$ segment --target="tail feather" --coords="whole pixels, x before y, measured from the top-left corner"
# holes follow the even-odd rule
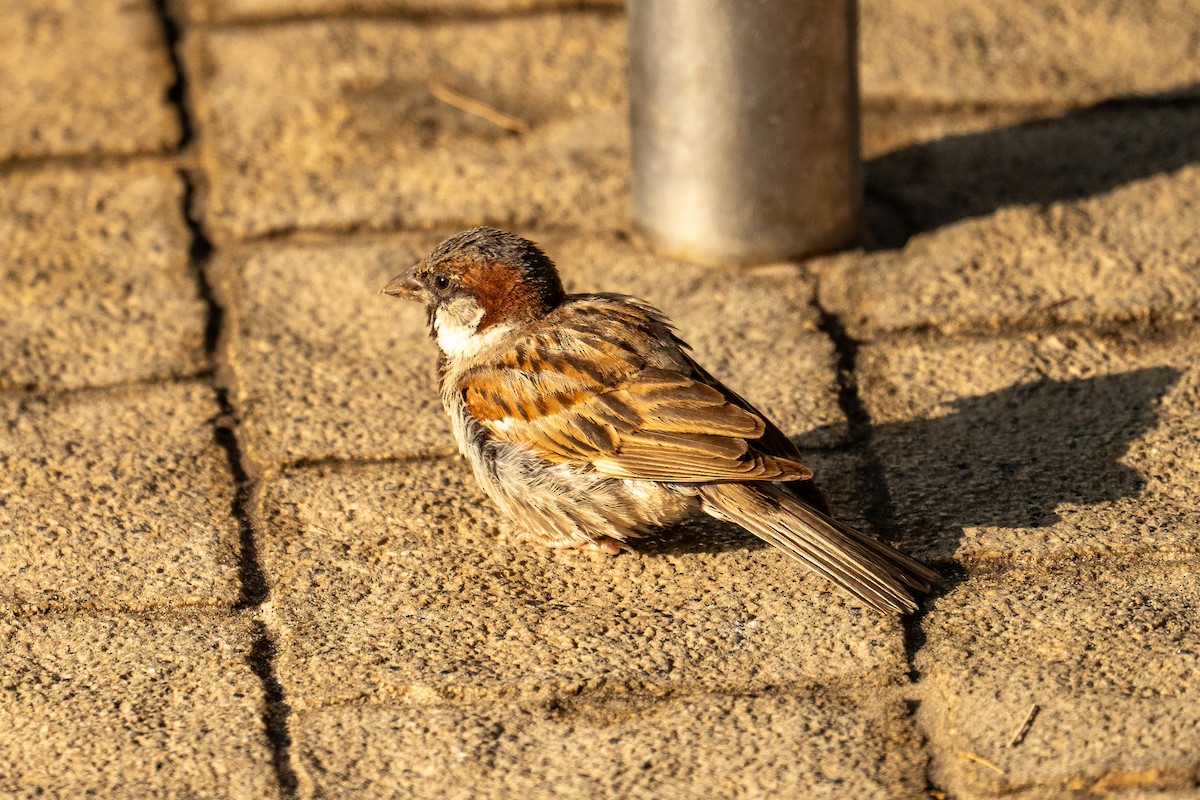
[[[911,591],[927,593],[940,583],[940,577],[933,570],[895,549],[837,521],[770,483],[723,483],[704,485],[700,490],[704,510],[712,516],[735,523],[802,562],[874,608],[886,612],[911,612],[918,608]]]

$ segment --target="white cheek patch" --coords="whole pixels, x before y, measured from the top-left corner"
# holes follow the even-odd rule
[[[472,356],[495,343],[510,330],[509,326],[493,325],[482,333],[477,333],[477,328],[484,315],[484,310],[471,298],[460,298],[437,310],[434,319],[437,345],[446,356],[453,358],[460,358]]]
[[[465,324],[455,319],[444,309],[439,309],[436,314],[434,322],[438,347],[448,356],[458,356],[467,354],[472,348],[472,341],[478,320],[473,324]]]

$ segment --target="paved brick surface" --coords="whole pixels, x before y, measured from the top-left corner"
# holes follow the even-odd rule
[[[628,220],[624,16],[617,0],[138,0],[97,5],[53,0],[0,8],[0,516],[0,795],[24,797],[655,797],[678,796],[1195,800],[1200,797],[1196,687],[1200,438],[1200,106],[1196,2],[1090,3],[865,0],[860,14],[868,224],[860,250],[740,273],[700,268],[653,256]],[[479,493],[452,447],[433,384],[434,352],[421,310],[379,295],[379,287],[449,232],[484,222],[535,237],[561,265],[568,287],[643,295],[672,315],[704,364],[769,413],[803,449],[839,516],[939,565],[950,585],[902,621],[870,613],[757,540],[712,522],[687,524],[614,559],[525,544]],[[1039,708],[1020,742],[1008,745],[1032,704]]]
[[[1151,127],[1140,114],[1127,110],[1095,113],[991,133],[948,138],[872,161],[872,183],[895,196],[916,229],[931,231],[914,237],[903,250],[828,259],[820,263],[821,302],[844,317],[854,336],[871,337],[881,330],[935,328],[945,331],[1048,323],[1194,319],[1200,314],[1200,234],[1193,223],[1200,205],[1200,140],[1191,134],[1200,128],[1200,110],[1164,109]],[[1035,176],[1014,186],[1013,174]]]
[[[721,797],[908,798],[921,796],[924,763],[913,730],[895,693],[850,687],[845,693],[813,687],[797,694],[756,697],[693,696],[657,702],[640,698],[544,709],[497,705],[465,707],[402,707],[346,706],[298,715],[296,748],[302,797],[340,796],[477,798],[540,797],[647,798],[717,796]],[[865,751],[884,754],[878,760],[862,758]]]
[[[970,103],[1080,105],[1127,94],[1184,91],[1194,94],[1200,77],[1200,64],[1193,56],[1196,6],[1191,0],[1160,0],[1150,3],[1094,3],[1085,1],[1017,0],[998,7],[983,0],[934,0],[915,4],[904,0],[863,0],[861,6],[861,80],[866,95],[896,97],[931,104]]]
[[[959,798],[1124,796],[1128,789],[1152,797],[1157,790],[1184,791],[1177,796],[1194,797],[1200,744],[1200,713],[1195,676],[1200,663],[1195,634],[1200,587],[1197,558],[1122,558],[1080,561],[1055,567],[974,577],[936,602],[925,626],[928,641],[916,659],[922,673],[920,717],[931,738],[934,782]],[[1022,742],[1008,746],[1033,703],[1040,708]],[[969,755],[986,759],[1000,771],[971,760]]]
[[[0,394],[0,612],[93,608],[123,609],[232,604],[238,597],[238,528],[231,514],[233,484],[224,451],[213,442],[212,418],[219,412],[212,390],[204,385],[180,384],[137,390],[86,393],[60,398]]]
[[[262,719],[263,691],[249,666],[250,638],[245,623],[198,617],[166,619],[79,616],[0,618],[0,759],[0,795],[16,798],[59,797],[150,798],[271,798],[279,796]]]
[[[1030,558],[1067,558],[1082,553],[1195,552],[1200,518],[1200,501],[1192,489],[1200,478],[1200,368],[1200,340],[1194,335],[1153,337],[1145,333],[1110,336],[1066,332],[1010,338],[940,342],[917,339],[902,344],[870,346],[861,353],[859,379],[868,410],[877,426],[872,439],[883,466],[898,526],[923,556],[969,563]]]
[[[486,222],[520,227],[547,221],[590,229],[619,226],[625,218],[625,117],[622,109],[624,28],[617,16],[598,12],[469,22],[325,21],[274,28],[201,32],[192,39],[187,59],[195,76],[203,155],[211,186],[206,206],[210,223],[219,236],[243,237],[296,228],[332,229],[465,226]],[[530,126],[520,135],[441,99],[447,89],[494,107]]]
[[[219,257],[211,269],[228,317],[228,338],[222,367],[232,387],[231,398],[241,414],[241,444],[248,463],[257,471],[292,462],[333,458],[390,458],[451,452],[454,445],[436,387],[434,345],[429,341],[423,311],[380,294],[387,281],[420,258],[430,239],[426,236],[404,235],[377,242],[334,245],[250,248]]]
[[[455,451],[434,378],[435,347],[430,340],[422,308],[378,294],[385,282],[423,256],[441,237],[437,234],[404,235],[351,244],[248,247],[219,259],[212,269],[230,319],[226,368],[236,388],[233,395],[242,415],[245,453],[259,469],[295,462],[333,458],[380,459]],[[834,445],[846,439],[845,419],[838,407],[835,356],[830,340],[818,331],[810,281],[801,279],[792,267],[774,267],[750,273],[723,272],[658,258],[618,235],[533,234],[559,262],[569,291],[620,291],[646,298],[671,314],[705,366],[761,407],[789,434],[800,436],[807,447]]]
[[[182,214],[183,183],[170,171],[154,165],[122,169],[77,170],[51,169],[17,172],[0,178],[0,238],[6,245],[0,261],[0,388],[73,388],[193,374],[209,366],[204,344],[207,309],[188,266],[189,237]]]
[[[35,4],[8,1],[0,5],[0,162],[17,157],[83,154],[157,152],[177,144],[180,134],[179,115],[166,94],[174,80],[163,30],[150,0],[131,0],[127,2],[91,2],[87,0],[41,0]]]
[[[869,183],[902,203],[916,232],[932,230],[959,220],[987,216],[1009,207],[1027,207],[1044,212],[1045,224],[1058,234],[1102,234],[1101,208],[1115,218],[1110,245],[1145,245],[1151,231],[1178,238],[1167,240],[1173,245],[1189,241],[1174,229],[1171,205],[1188,206],[1196,204],[1195,180],[1190,169],[1200,157],[1200,145],[1192,134],[1200,127],[1200,113],[1193,104],[1166,105],[1156,110],[1153,127],[1146,124],[1145,109],[1135,103],[1106,106],[1057,114],[1021,124],[997,114],[990,129],[943,136],[910,148],[902,147],[873,159],[869,166]],[[936,114],[918,120],[927,125],[958,115]],[[1053,215],[1061,207],[1079,219],[1057,220]],[[1180,253],[1185,260],[1194,253]]]
[[[866,161],[868,186],[874,189],[879,180],[880,164],[891,164],[922,152],[921,144],[955,136],[993,132],[1037,120],[1062,116],[1062,108],[1041,105],[1015,106],[970,105],[930,108],[896,99],[863,97],[861,103],[861,143],[863,156]],[[894,180],[886,190],[915,188]]]
[[[753,692],[815,680],[896,682],[904,673],[903,633],[898,622],[860,607],[779,553],[730,528],[707,524],[648,543],[644,554],[616,557],[556,551],[514,540],[517,532],[499,519],[472,483],[467,466],[457,460],[303,470],[268,482],[255,521],[265,537],[259,548],[273,587],[268,619],[279,631],[279,676],[293,709],[306,709],[360,699],[422,701],[511,697],[544,701],[581,693]]]

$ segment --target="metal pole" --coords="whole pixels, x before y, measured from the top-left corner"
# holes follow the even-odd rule
[[[751,264],[790,259],[842,247],[859,235],[862,199],[858,117],[856,15],[855,0],[628,0],[634,218],[639,228],[664,250],[697,261],[727,264]]]

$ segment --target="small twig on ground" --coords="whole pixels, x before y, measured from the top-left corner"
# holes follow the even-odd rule
[[[982,757],[966,751],[956,751],[958,756],[979,764],[993,771],[1002,777],[1006,774],[1001,768],[994,763]]]
[[[439,83],[431,83],[427,86],[433,96],[444,103],[467,113],[481,118],[506,130],[520,134],[528,132],[530,125],[524,121],[506,114],[480,101],[461,94]]]
[[[1036,703],[1031,705],[1023,721],[1013,735],[1008,743],[1009,748],[1017,747],[1024,739],[1031,727],[1034,719],[1040,710],[1040,708]]]

